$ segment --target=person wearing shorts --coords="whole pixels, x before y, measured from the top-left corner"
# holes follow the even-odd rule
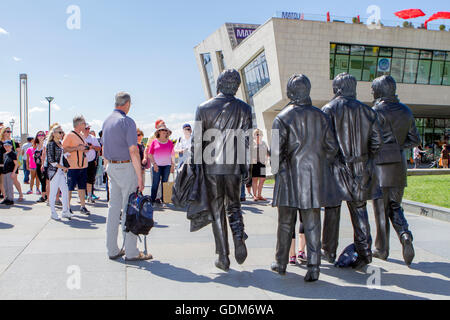
[[[87,172],[88,162],[86,158],[86,154],[89,148],[85,140],[82,136],[82,134],[86,126],[86,122],[83,116],[78,116],[73,119],[73,124],[74,130],[65,135],[63,142],[63,148],[65,153],[70,153],[68,160],[70,167],[67,175],[68,179],[69,199],[69,209],[72,214],[72,209],[70,208],[70,204],[72,192],[77,186],[79,199],[81,204],[80,212],[86,215],[90,215],[90,214],[85,205],[85,201],[87,177]]]

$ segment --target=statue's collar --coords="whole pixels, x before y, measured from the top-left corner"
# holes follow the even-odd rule
[[[397,94],[396,96],[386,97],[381,97],[377,99],[374,100],[374,105],[376,105],[382,103],[398,103],[401,101],[398,98]]]

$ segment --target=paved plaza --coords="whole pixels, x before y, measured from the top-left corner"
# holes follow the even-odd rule
[[[362,272],[346,269],[338,269],[324,261],[322,266],[320,280],[315,283],[306,283],[302,280],[306,272],[306,266],[288,266],[287,275],[283,277],[270,271],[269,267],[274,258],[276,241],[277,211],[267,203],[245,202],[243,207],[246,230],[249,236],[247,243],[249,253],[246,262],[240,267],[232,257],[230,271],[226,273],[214,267],[214,242],[211,227],[207,227],[195,233],[190,233],[186,214],[171,207],[155,210],[156,227],[152,230],[148,240],[149,250],[155,258],[151,261],[127,263],[123,260],[111,261],[107,258],[105,243],[107,203],[102,200],[88,207],[93,214],[88,217],[78,214],[77,198],[73,201],[76,217],[71,221],[56,222],[50,219],[50,208],[44,204],[36,204],[37,196],[26,196],[26,201],[11,208],[0,207],[0,299],[199,299],[241,299],[245,300],[292,299],[450,299],[450,223],[415,215],[406,214],[415,238],[416,257],[410,269],[404,265],[398,239],[391,235],[391,255],[388,261],[374,260],[370,268]],[[352,242],[352,229],[347,209],[343,207],[339,251]],[[369,208],[373,236],[375,231],[373,211]],[[268,186],[264,191],[265,196],[271,198],[272,189]],[[101,199],[106,199],[106,192],[97,192]]]

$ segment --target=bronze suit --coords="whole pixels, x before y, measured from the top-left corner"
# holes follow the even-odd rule
[[[307,251],[308,267],[318,267],[320,263],[320,250],[321,246],[320,239],[320,207],[340,205],[342,197],[333,178],[331,164],[337,154],[338,148],[337,141],[331,128],[329,118],[319,109],[309,103],[289,106],[279,113],[274,121],[272,129],[272,160],[279,158],[279,169],[275,176],[275,183],[273,201],[272,205],[279,208],[279,223],[278,227],[276,261],[284,269],[288,262],[288,256],[295,225],[297,210],[300,210],[305,229],[305,235],[307,243]],[[279,136],[279,149],[274,143]]]
[[[404,189],[407,185],[407,164],[404,150],[416,147],[420,144],[420,139],[419,134],[415,125],[415,120],[411,111],[407,106],[403,104],[395,97],[377,99],[373,108],[378,113],[378,117],[383,134],[385,143],[397,142],[400,146],[401,150],[401,162],[385,164],[376,166],[376,171],[379,182],[383,192],[383,197],[373,201],[377,228],[377,234],[375,246],[381,258],[386,259],[389,254],[389,232],[390,234],[389,218],[400,240],[403,234],[407,233],[411,234],[401,206]]]
[[[212,223],[216,246],[216,252],[219,256],[219,260],[215,265],[224,270],[228,270],[229,262],[228,258],[229,252],[226,218],[227,216],[235,244],[235,250],[238,243],[245,252],[237,259],[239,263],[243,263],[246,256],[246,249],[244,249],[243,242],[246,237],[241,209],[240,196],[241,177],[243,170],[243,165],[237,162],[238,148],[249,151],[248,140],[238,140],[233,149],[234,153],[233,159],[227,151],[227,145],[232,140],[233,130],[241,130],[246,131],[252,128],[252,109],[248,104],[236,98],[231,94],[220,93],[214,98],[200,105],[197,110],[192,149],[192,155],[195,162],[195,147],[200,148],[204,152],[210,142],[198,140],[198,136],[205,141],[205,134],[209,129],[215,129],[223,135],[221,138],[224,142],[220,149],[216,149],[210,154],[211,158],[216,160],[223,155],[223,160],[209,164],[203,158],[203,164],[206,186],[211,209],[214,219]]]
[[[367,200],[379,198],[382,193],[375,175],[374,157],[383,143],[376,112],[356,99],[355,95],[341,95],[337,94],[336,98],[323,107],[322,111],[329,115],[339,146],[338,160],[334,166],[334,174],[341,190],[344,194],[343,199],[347,201],[354,230],[354,242],[359,256],[369,264],[371,260],[371,237],[366,205]],[[336,207],[327,207],[325,211],[323,237],[323,248],[330,262],[335,261],[339,234],[340,206]],[[354,91],[356,95],[356,80],[354,80]]]

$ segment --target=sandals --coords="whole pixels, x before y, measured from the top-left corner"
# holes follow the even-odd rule
[[[153,256],[150,254],[145,254],[142,252],[140,252],[138,257],[132,258],[125,258],[125,261],[142,261],[149,260],[153,259]]]
[[[114,260],[115,260],[125,255],[125,251],[122,249],[118,254],[114,256],[110,256],[109,259]]]
[[[258,200],[265,201],[267,201],[267,199],[261,196],[258,196]]]

